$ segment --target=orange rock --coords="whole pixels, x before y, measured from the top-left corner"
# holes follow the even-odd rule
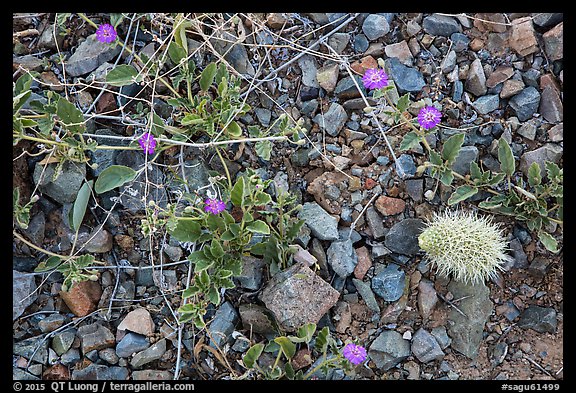
[[[118,330],[127,330],[147,336],[152,335],[155,329],[155,325],[153,321],[149,312],[144,308],[138,308],[130,312],[129,312],[122,322],[118,326]]]
[[[70,380],[70,371],[65,365],[58,363],[46,369],[43,374],[43,380]]]
[[[72,286],[69,291],[60,291],[60,296],[72,313],[80,317],[87,315],[95,310],[102,294],[102,290],[98,282],[92,281],[82,281],[84,282],[77,283]]]
[[[360,75],[364,75],[365,71],[368,69],[377,68],[378,64],[376,60],[371,56],[366,56],[358,60],[351,64],[350,68]]]
[[[375,206],[378,211],[385,216],[394,215],[398,214],[404,211],[406,203],[402,199],[398,198],[393,198],[385,196],[381,196],[375,201]]]
[[[370,178],[367,178],[365,181],[365,189],[369,190],[373,188],[377,185],[377,182]]]
[[[363,279],[365,275],[372,265],[372,263],[368,249],[364,246],[356,249],[356,253],[358,257],[358,262],[353,272],[355,277],[360,280],[364,280]]]

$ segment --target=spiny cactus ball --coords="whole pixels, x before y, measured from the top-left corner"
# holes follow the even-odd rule
[[[512,258],[505,254],[506,242],[497,224],[493,224],[489,217],[479,217],[474,213],[466,212],[458,211],[447,211],[443,214],[435,214],[431,221],[427,223],[427,227],[418,237],[420,248],[426,252],[428,261],[432,267],[436,268],[437,272],[445,276],[453,275],[454,280],[475,284],[495,276],[498,270],[502,270],[502,264]]]

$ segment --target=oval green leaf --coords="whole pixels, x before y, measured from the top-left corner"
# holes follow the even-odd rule
[[[500,167],[501,171],[505,173],[507,176],[511,176],[515,170],[515,162],[513,154],[511,149],[508,143],[505,139],[501,137],[498,143],[498,159],[500,163]]]
[[[243,358],[243,362],[246,367],[249,368],[253,368],[256,362],[262,353],[264,349],[264,344],[258,343],[251,347],[246,353]]]
[[[268,225],[264,222],[260,220],[256,220],[247,225],[246,229],[251,232],[255,233],[266,234],[266,235],[270,234],[270,229]]]
[[[204,70],[201,75],[199,84],[202,91],[207,91],[210,86],[213,82],[216,74],[217,68],[216,64],[214,63],[209,63]]]
[[[199,223],[195,221],[183,219],[179,219],[176,228],[170,233],[172,237],[181,242],[193,242],[197,241],[201,234],[201,227]]]
[[[90,180],[90,181],[83,184],[78,193],[72,209],[72,217],[70,223],[73,231],[77,231],[81,224],[83,220],[86,210],[91,193],[91,188],[94,180]]]
[[[288,337],[282,336],[274,339],[275,342],[279,344],[282,350],[282,351],[287,358],[290,359],[295,355],[296,350],[296,346]]]
[[[244,177],[240,177],[236,182],[234,186],[231,191],[231,200],[234,205],[238,207],[243,205],[244,199],[244,187],[245,189]]]
[[[548,250],[553,253],[557,253],[559,251],[557,241],[548,233],[544,231],[539,231],[538,233],[539,239],[546,248]]]
[[[409,150],[416,147],[419,143],[421,139],[421,138],[416,132],[412,131],[405,135],[400,145],[400,150]]]
[[[448,205],[452,205],[461,202],[474,195],[478,192],[478,188],[467,185],[463,185],[463,186],[458,187],[450,197],[448,200]]]
[[[64,98],[61,97],[58,101],[56,114],[57,114],[61,121],[68,130],[75,133],[80,133],[84,131],[86,127],[84,121],[84,117],[82,112],[73,104]]]
[[[231,121],[229,125],[226,128],[226,130],[227,134],[233,137],[239,137],[242,135],[242,131],[240,127],[236,121]]]
[[[132,65],[119,65],[113,69],[109,71],[106,77],[106,82],[111,85],[119,87],[132,84],[133,83],[138,83],[142,81],[142,76]]]
[[[120,165],[112,165],[102,171],[100,175],[96,181],[94,187],[96,193],[100,194],[109,191],[122,185],[133,180],[136,176],[137,172],[132,169],[132,168]]]
[[[442,151],[442,158],[447,161],[449,165],[453,164],[457,157],[464,141],[464,137],[465,137],[464,133],[460,133],[454,135],[447,139],[443,146]]]

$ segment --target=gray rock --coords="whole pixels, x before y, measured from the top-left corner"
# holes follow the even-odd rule
[[[533,305],[531,305],[523,311],[518,321],[517,325],[524,329],[532,329],[540,333],[550,333],[554,334],[556,332],[557,324],[556,312],[553,308],[549,308]]]
[[[421,219],[409,218],[396,223],[389,231],[385,239],[385,246],[390,250],[397,253],[411,256],[416,254],[420,249],[418,242],[418,237],[424,227],[424,223]]]
[[[71,365],[75,364],[80,361],[82,357],[81,358],[80,352],[78,349],[72,348],[60,356],[60,358],[62,363],[66,365]]]
[[[384,237],[388,233],[388,229],[384,227],[383,219],[373,206],[369,206],[365,213],[365,218],[372,233],[374,239],[378,240]]]
[[[103,253],[108,252],[112,249],[113,243],[112,235],[106,230],[99,227],[96,227],[89,233],[83,230],[79,232],[77,242],[77,246],[82,247],[86,252],[93,253]],[[73,238],[70,239],[72,242]]]
[[[92,34],[85,39],[77,48],[70,58],[66,61],[66,74],[73,77],[87,74],[97,68],[104,63],[111,60],[120,53],[121,47],[120,45],[112,46],[108,44],[99,42],[96,38],[96,34]]]
[[[259,122],[260,122],[262,126],[267,127],[269,126],[272,114],[270,110],[265,108],[255,108],[254,110]]]
[[[456,80],[453,84],[452,95],[452,100],[456,102],[460,102],[462,98],[463,91],[464,85],[460,80]]]
[[[456,33],[451,34],[450,39],[452,42],[452,47],[455,51],[459,53],[467,49],[469,44],[470,40],[465,34],[458,32],[454,32]]]
[[[518,239],[514,238],[509,243],[510,254],[512,255],[513,259],[513,266],[518,269],[523,269],[528,267],[528,261],[526,253],[525,253],[521,243]]]
[[[305,86],[317,88],[320,87],[317,80],[316,76],[317,72],[317,68],[315,58],[309,55],[305,55],[298,59],[298,65],[302,72],[302,82]]]
[[[490,291],[488,287],[483,283],[475,285],[466,284],[456,281],[451,281],[447,289],[452,293],[455,299],[464,298],[457,303],[459,308],[466,316],[453,309],[450,309],[449,320],[453,322],[448,325],[448,332],[452,339],[451,347],[471,359],[475,359],[478,355],[478,351],[483,337],[483,328],[492,312],[493,304],[489,297]]]
[[[497,109],[498,109],[500,101],[499,100],[499,96],[496,94],[492,95],[485,95],[478,98],[472,105],[476,110],[480,114],[487,114]]]
[[[57,355],[61,356],[68,351],[71,347],[74,341],[76,334],[76,329],[69,329],[62,332],[56,333],[52,339],[51,344],[52,349],[56,352]]]
[[[417,168],[411,155],[406,154],[402,154],[397,157],[396,165],[396,169],[398,174],[402,179],[406,179],[414,177]]]
[[[487,93],[486,81],[486,77],[482,65],[481,60],[478,58],[472,62],[468,71],[468,75],[464,86],[467,91],[473,94],[478,97],[483,95]]]
[[[97,168],[91,168],[93,175],[97,178],[102,172],[102,171],[115,163],[115,158],[119,150],[99,149],[97,150],[88,152],[90,159],[90,164],[97,164]],[[100,144],[110,146],[126,146],[130,143],[126,141],[118,139],[92,137]],[[93,134],[105,136],[122,136],[106,128],[94,130]]]
[[[338,220],[329,214],[319,205],[315,202],[306,202],[303,206],[297,218],[304,220],[306,224],[310,229],[315,237],[321,240],[338,240],[338,233],[337,226]]]
[[[149,341],[146,338],[146,336],[132,332],[128,332],[116,346],[116,353],[118,357],[126,358],[136,353],[147,349],[150,345]]]
[[[311,238],[311,231],[308,226],[304,225],[303,225],[300,230],[297,237],[296,237],[295,241],[299,244],[304,248],[306,248]]]
[[[369,42],[367,38],[364,34],[358,34],[354,36],[354,40],[353,43],[355,52],[359,53],[363,53],[367,50],[369,46]]]
[[[235,281],[237,281],[238,285],[243,288],[253,290],[257,290],[261,287],[262,281],[263,269],[265,265],[264,260],[250,256],[242,256],[242,271],[241,275],[233,277]]]
[[[431,333],[421,327],[414,335],[412,339],[411,352],[417,357],[420,362],[427,363],[436,360],[441,360],[445,355],[435,337]]]
[[[167,339],[163,338],[146,349],[134,355],[130,363],[133,368],[139,368],[146,364],[159,359],[163,356],[166,351],[166,340]]]
[[[103,349],[98,352],[98,357],[108,363],[114,365],[118,363],[119,359],[118,355],[117,355],[115,350],[112,348],[107,348]]]
[[[449,73],[455,68],[456,64],[456,51],[452,50],[451,50],[442,61],[441,64],[441,69],[443,73]]]
[[[190,191],[197,192],[202,196],[206,196],[206,188],[200,189],[209,184],[209,169],[203,160],[195,158],[191,160],[186,160],[184,163],[184,175],[189,187]],[[174,191],[178,190],[182,187],[181,184],[173,180],[173,178],[168,178],[167,181],[169,190]],[[181,176],[181,172],[179,171],[178,176]]]
[[[57,313],[50,315],[43,319],[38,322],[38,326],[43,333],[51,332],[57,329],[63,325],[66,319],[65,316]]]
[[[225,60],[237,71],[241,74],[246,74],[250,76],[255,76],[255,70],[250,62],[247,51],[244,45],[235,43],[238,39],[234,35],[228,32],[222,32],[219,37],[215,37],[210,40],[215,50],[221,55],[223,55]]]
[[[403,339],[401,334],[392,330],[386,330],[381,333],[372,343],[369,348],[368,353],[369,357],[379,369],[386,371],[392,368],[410,356],[410,345],[408,341]]]
[[[513,109],[515,113],[517,118],[521,121],[526,121],[531,118],[538,108],[540,101],[540,94],[536,88],[532,86],[528,86],[509,100],[509,106]]]
[[[411,198],[416,202],[420,202],[422,201],[423,191],[423,179],[409,179],[405,181],[405,185],[406,191]]]
[[[425,32],[429,34],[434,36],[438,36],[438,35],[447,37],[456,32],[462,32],[460,25],[457,20],[451,17],[437,14],[433,14],[428,16],[423,19],[422,26]]]
[[[290,158],[291,162],[294,166],[301,167],[305,167],[309,164],[310,160],[309,154],[311,151],[311,149],[306,149],[300,148],[293,153]]]
[[[405,65],[397,58],[390,58],[385,61],[385,67],[390,77],[394,82],[400,94],[403,94],[409,92],[415,93],[420,92],[426,83],[421,72],[414,68]]]
[[[239,313],[243,328],[255,333],[262,334],[270,334],[276,332],[277,323],[274,316],[271,311],[259,305],[250,303],[244,303],[239,306]]]
[[[62,171],[55,180],[52,179],[57,163],[48,164],[44,171],[44,165],[37,163],[33,175],[34,183],[39,186],[41,192],[49,196],[57,202],[61,204],[74,202],[79,190],[82,185],[86,175],[86,168],[85,164],[76,162],[66,161],[62,167]]]
[[[470,162],[477,161],[479,154],[478,148],[474,146],[463,146],[460,151],[453,165],[452,169],[456,172],[462,175],[467,175],[470,171]]]
[[[35,361],[42,364],[47,364],[48,358],[48,346],[49,340],[44,340],[43,337],[32,337],[27,339],[13,343],[13,349],[12,351],[14,355],[19,355],[31,361]],[[33,359],[32,357],[33,353],[34,355]]]
[[[343,278],[348,277],[354,270],[358,262],[358,258],[352,244],[352,240],[347,240],[343,241],[333,241],[327,251],[327,259],[328,263],[332,268],[336,274]]]
[[[358,292],[362,298],[365,302],[368,308],[373,311],[377,314],[380,314],[380,308],[375,297],[373,292],[370,287],[370,285],[359,279],[353,278],[352,281]]]
[[[535,279],[539,281],[543,280],[546,275],[549,266],[551,261],[545,258],[539,257],[535,257],[529,266],[528,271]]]
[[[239,322],[239,317],[237,312],[230,302],[226,301],[218,308],[214,317],[208,328],[211,339],[211,346],[215,346],[221,348],[226,343],[231,340],[231,335],[234,330],[235,326]]]
[[[545,168],[545,161],[550,161],[556,163],[558,163],[563,156],[563,148],[557,144],[551,143],[547,143],[542,146],[534,150],[525,153],[521,156],[520,161],[519,168],[526,176],[531,163],[536,162],[540,167],[541,173],[544,174],[546,173]]]
[[[81,344],[81,349],[83,354],[96,350],[112,347],[116,344],[115,338],[111,331],[106,327],[98,323],[94,323],[89,325],[84,325],[78,328],[76,335],[80,338]]]
[[[58,48],[63,48],[64,37],[57,33],[55,35],[53,34],[54,30],[54,25],[53,23],[46,26],[42,32],[38,40],[37,44],[39,48],[42,48],[56,51]],[[57,36],[55,41],[54,36]]]
[[[29,257],[13,256],[13,270],[23,273],[32,273],[39,263],[39,261],[35,258]]]
[[[531,121],[529,121],[522,124],[517,131],[518,134],[521,135],[526,138],[533,141],[535,139],[537,131],[537,126]]]
[[[98,381],[107,380],[127,380],[129,373],[127,367],[108,366],[92,363],[84,368],[79,370],[77,369],[73,369],[71,379],[74,380],[100,380]]]
[[[182,259],[183,252],[181,247],[177,246],[173,246],[169,244],[163,244],[165,245],[161,248],[167,256],[168,256],[169,260],[174,262],[179,261]]]
[[[547,86],[543,89],[540,102],[539,111],[543,118],[549,122],[555,124],[563,121],[563,105],[562,101],[558,92],[555,88]]]
[[[348,33],[342,33],[338,32],[330,36],[328,40],[328,45],[329,45],[334,49],[336,53],[341,54],[344,50],[348,44],[350,40],[350,34]]]
[[[304,264],[295,264],[286,270],[275,274],[260,294],[259,298],[274,315],[281,327],[288,331],[294,331],[305,323],[318,323],[322,317],[335,305],[338,300],[340,293],[333,288],[325,281]]]
[[[34,275],[22,273],[13,269],[13,320],[15,320],[22,315],[26,308],[32,304],[36,300],[38,296],[36,292],[37,287],[35,281]]]
[[[362,236],[356,231],[352,229],[352,230],[348,227],[343,227],[338,230],[339,236],[339,241],[344,241],[348,239],[350,239],[352,243],[352,244],[356,243],[361,240],[362,240]]]
[[[402,295],[407,284],[406,275],[404,271],[400,269],[398,265],[394,264],[388,264],[385,268],[372,278],[372,288],[375,294],[381,297],[386,301],[391,302],[397,301]]]
[[[336,85],[334,90],[334,94],[340,99],[348,99],[362,96],[361,93],[366,96],[368,92],[364,86],[360,76],[356,75],[353,78],[349,76],[341,79]],[[359,86],[360,92],[358,89]]]
[[[22,369],[17,367],[13,367],[13,380],[17,381],[28,380],[40,380],[40,378],[30,373],[29,373]]]
[[[451,344],[451,339],[448,335],[445,327],[443,326],[437,326],[437,327],[432,328],[431,333],[435,338],[443,351],[445,349]]]
[[[372,41],[384,36],[390,31],[390,26],[385,16],[377,14],[369,14],[364,20],[362,26],[362,30],[365,35],[368,39]]]
[[[555,25],[559,22],[563,20],[563,13],[532,13],[532,19],[533,23],[541,27],[549,27]]]
[[[418,299],[417,297],[418,308],[423,319],[425,320],[429,318],[433,311],[438,301],[438,297],[436,291],[432,282],[428,280],[423,278],[418,285]]]
[[[323,114],[319,113],[313,119],[314,122],[319,125],[321,130],[325,130],[329,135],[334,136],[338,135],[338,134],[348,119],[348,116],[345,109],[338,103],[334,102],[330,106],[327,112]]]
[[[46,223],[44,212],[40,211],[32,217],[29,222],[28,228],[23,231],[26,236],[33,244],[38,245],[42,245],[44,240],[45,232],[45,221]]]

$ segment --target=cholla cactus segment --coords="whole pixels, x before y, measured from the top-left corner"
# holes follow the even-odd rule
[[[502,265],[512,258],[506,254],[506,241],[497,224],[492,223],[489,217],[479,217],[474,213],[458,211],[447,211],[443,214],[435,214],[425,230],[419,236],[419,246],[426,252],[428,262],[441,274],[447,276],[451,275],[456,280],[476,284],[495,276],[498,270],[503,270]]]

